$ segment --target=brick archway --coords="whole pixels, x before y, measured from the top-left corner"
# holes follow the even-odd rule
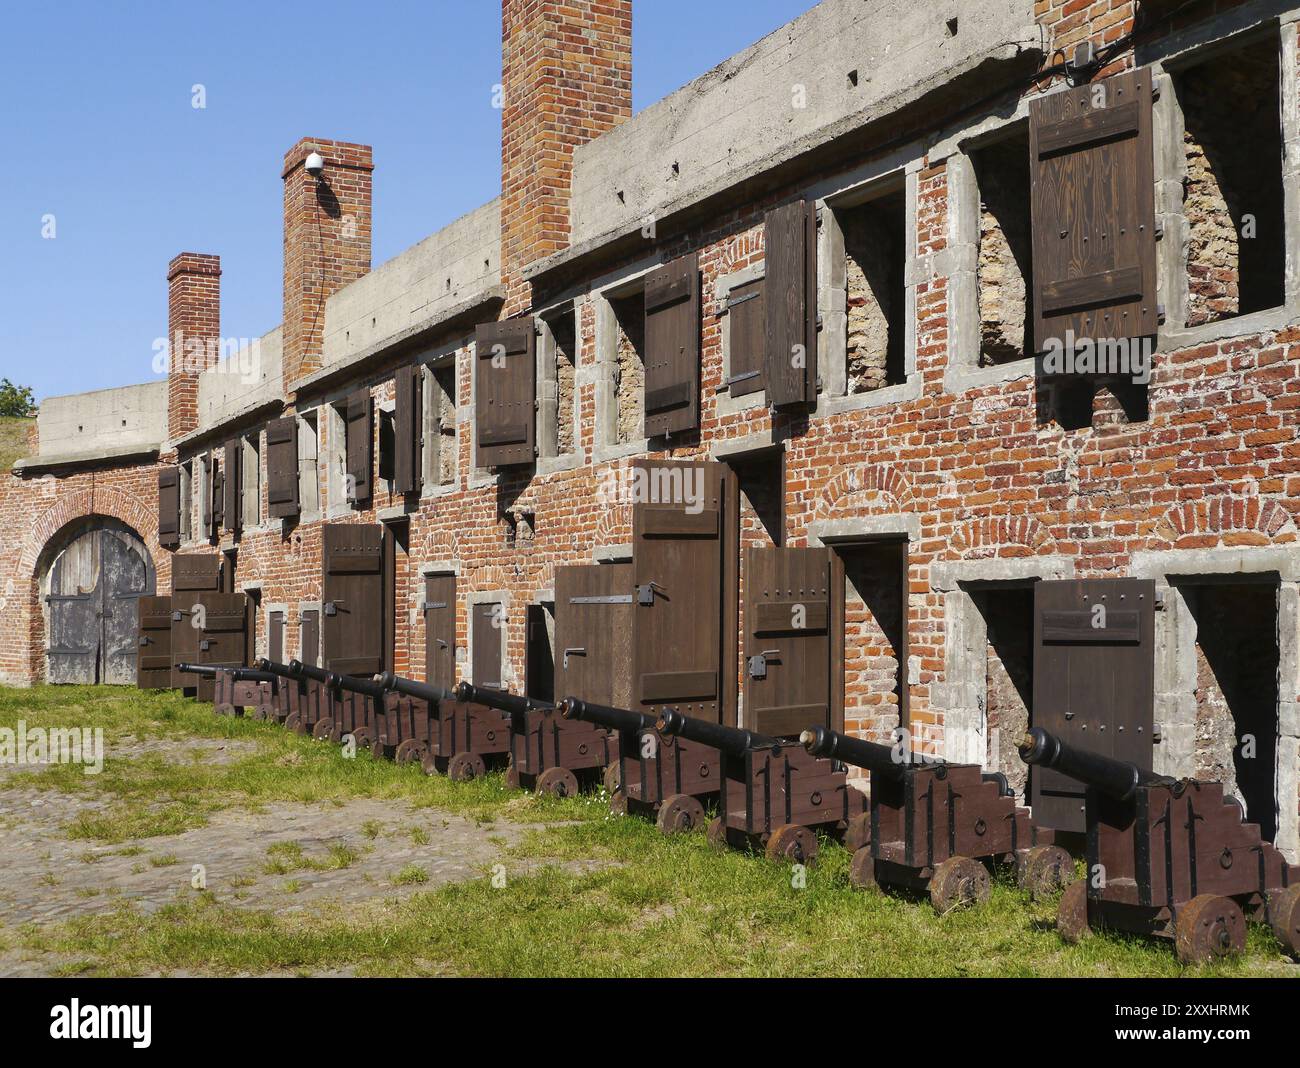
[[[170,554],[157,552],[157,516],[148,505],[134,496],[113,488],[98,487],[61,496],[35,519],[24,543],[17,569],[18,577],[38,581],[37,569],[46,548],[61,530],[78,521],[96,517],[116,519],[136,532],[144,543],[160,584],[170,585]]]
[[[821,520],[882,513],[900,513],[909,511],[913,501],[913,493],[906,481],[896,468],[877,465],[861,465],[842,472],[831,480],[822,491],[817,503],[814,518]]]
[[[1295,542],[1297,538],[1296,524],[1289,512],[1280,503],[1266,498],[1223,495],[1175,506],[1167,511],[1157,525],[1155,533],[1170,548],[1199,548],[1261,546]]]
[[[1043,552],[1049,540],[1049,534],[1045,527],[1031,516],[1001,517],[992,516],[966,521],[956,527],[949,542],[952,552],[960,559],[1008,558],[1030,556]]]

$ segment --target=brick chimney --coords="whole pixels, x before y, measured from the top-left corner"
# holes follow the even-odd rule
[[[574,148],[613,128],[631,115],[631,0],[502,0],[502,186],[501,205],[502,281],[508,290],[506,314],[525,309],[530,303],[529,287],[519,279],[523,267],[568,246],[572,156]]]
[[[171,440],[182,436],[197,428],[198,375],[215,363],[219,354],[220,334],[220,259],[217,255],[183,252],[171,259],[168,270],[168,433]]]
[[[371,268],[373,151],[370,146],[316,138],[303,138],[286,153],[283,166],[284,200],[283,382],[287,392],[293,382],[321,367],[325,303],[328,297],[350,282],[367,273]],[[319,178],[307,173],[304,163],[313,151],[323,157],[324,169]]]

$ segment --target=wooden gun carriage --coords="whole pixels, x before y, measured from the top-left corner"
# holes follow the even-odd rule
[[[315,738],[340,742],[345,735],[351,735],[358,744],[368,744],[371,713],[371,696],[342,687],[342,675],[316,666],[306,665],[296,659],[290,661],[289,670],[293,675],[315,683],[314,696],[296,719],[292,717],[284,724],[298,733],[309,733]]]
[[[854,849],[849,878],[856,887],[889,886],[926,891],[937,912],[944,913],[957,906],[986,902],[992,890],[987,862],[1015,864],[1023,886],[1035,893],[1057,890],[1072,879],[1073,862],[1068,853],[1051,842],[1051,832],[1037,829],[1027,809],[1018,805],[1003,776],[985,773],[977,764],[950,764],[873,742],[852,738],[822,726],[803,731],[801,742],[813,756],[836,759],[870,771],[871,804],[864,822],[860,821],[850,844]]]
[[[234,668],[218,667],[214,679],[214,709],[219,714],[244,715],[246,709],[261,710],[273,707],[275,702],[275,692],[280,680],[273,673],[247,668]]]
[[[321,701],[323,685],[291,671],[288,665],[260,657],[255,665],[258,670],[275,675],[278,681],[272,706],[255,709],[254,718],[269,720],[294,729],[303,720],[309,707]],[[318,716],[312,716],[310,722],[314,723]]]
[[[454,692],[387,672],[376,677],[376,681],[385,690],[384,717],[378,738],[384,746],[391,747],[397,762],[419,761],[427,774],[442,772],[456,781],[468,780],[485,774],[488,760],[495,761],[506,756],[510,747],[510,714],[481,703],[461,701]]]
[[[1162,776],[1141,767],[1069,745],[1041,727],[1028,731],[1020,745],[1020,756],[1033,767],[1053,769],[1085,785],[1087,877],[1068,888],[1059,907],[1058,930],[1067,941],[1079,941],[1091,927],[1103,926],[1173,940],[1180,960],[1190,964],[1244,950],[1246,918],[1269,924],[1289,953],[1300,953],[1300,866],[1290,865],[1275,847],[1262,839],[1257,825],[1244,822],[1243,808],[1235,798],[1225,797],[1222,784]]]

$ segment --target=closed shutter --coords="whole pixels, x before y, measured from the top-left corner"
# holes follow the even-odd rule
[[[373,675],[383,670],[385,633],[383,575],[383,526],[378,524],[330,523],[323,526],[323,667],[344,675]]]
[[[195,608],[204,593],[219,591],[222,581],[222,557],[214,553],[204,554],[182,554],[172,557],[172,583],[170,653],[173,668],[170,683],[171,689],[192,688],[196,686],[194,678],[175,671],[175,664],[198,662],[199,632],[195,625]]]
[[[731,288],[725,305],[728,322],[726,329],[729,361],[728,393],[733,397],[740,397],[764,391],[766,386],[765,317],[765,279],[759,279]]]
[[[753,547],[747,553],[745,579],[745,727],[769,736],[792,737],[813,725],[842,728],[842,652],[837,636],[843,634],[843,567],[826,548],[781,548]]]
[[[535,330],[530,316],[516,319],[479,325],[476,332],[475,389],[475,466],[485,468],[531,464],[535,459],[536,386]]]
[[[143,689],[163,689],[171,687],[171,596],[140,596],[137,603],[138,622],[137,687]]]
[[[176,548],[179,544],[180,502],[179,484],[180,469],[174,466],[160,469],[158,473],[158,537],[159,545],[165,548]]]
[[[817,228],[815,203],[800,200],[769,211],[765,218],[765,296],[764,301],[767,390],[768,404],[779,408],[816,404],[817,362],[817,303],[816,250]]]
[[[319,665],[321,644],[320,623],[320,612],[316,609],[307,609],[302,611],[300,619],[300,649],[299,658],[304,665],[315,666]]]
[[[451,574],[427,576],[425,580],[425,598],[423,604],[426,652],[425,675],[427,683],[450,690],[456,686],[455,650],[456,636],[456,576]]]
[[[268,630],[268,657],[273,663],[284,663],[284,642],[286,619],[284,612],[278,610],[269,613]]]
[[[555,688],[557,698],[572,696],[591,702],[625,708],[631,705],[633,594],[633,565],[629,563],[561,566],[555,567]]]
[[[366,502],[372,497],[372,474],[374,465],[373,398],[368,390],[359,390],[350,395],[347,402],[346,436],[347,473],[353,484],[354,489],[351,499],[355,502]]]
[[[1065,344],[1067,330],[1077,339],[1119,339],[1155,335],[1158,326],[1152,125],[1152,84],[1150,68],[1138,69],[1089,85],[1065,89],[1030,102],[1030,131],[1035,347],[1041,354],[1052,340]]]
[[[1071,745],[1150,768],[1153,760],[1154,688],[1154,581],[1135,579],[1041,581],[1035,588],[1032,725],[1044,728]],[[1065,831],[1084,831],[1084,785],[1051,769],[1030,769],[1030,800],[1038,825]]]
[[[248,663],[248,596],[243,593],[199,593],[196,599],[203,611],[202,627],[198,632],[199,645],[196,662],[204,665],[222,667],[241,667]],[[200,679],[198,683],[198,698],[202,701],[212,701],[214,694],[214,685],[211,679]]]
[[[242,526],[242,442],[236,438],[228,441],[224,447],[223,478],[223,529],[238,533]]]
[[[700,299],[698,256],[693,251],[653,271],[646,278],[644,294],[645,328],[644,431],[648,438],[697,429],[699,422]]]
[[[268,493],[269,514],[273,517],[296,517],[300,512],[298,474],[297,421],[293,416],[268,421],[266,432],[267,448]]]
[[[401,368],[396,374],[395,437],[395,493],[412,493],[421,490],[422,448],[422,398],[423,378],[421,366]]]
[[[502,678],[502,633],[505,621],[501,605],[497,603],[481,603],[473,605],[472,614],[472,672],[474,685],[504,690]]]
[[[211,452],[209,456],[209,468],[211,472],[211,484],[209,498],[210,515],[209,536],[213,539],[219,539],[224,525],[225,505],[225,496],[224,487],[225,475],[222,469],[216,452]]]

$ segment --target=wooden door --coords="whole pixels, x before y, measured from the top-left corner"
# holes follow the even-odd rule
[[[222,580],[223,559],[218,553],[175,555],[172,560],[172,622],[170,643],[172,662],[171,689],[194,689],[197,683],[193,676],[183,675],[174,669],[176,664],[198,662],[199,631],[195,623],[194,610],[202,593],[220,591]]]
[[[383,553],[384,530],[381,524],[334,523],[323,526],[323,649],[324,667],[339,674],[370,676],[383,670],[385,641]]]
[[[624,708],[632,707],[632,680],[633,565],[629,563],[564,566],[555,568],[555,697],[576,697],[592,702]]]
[[[311,666],[319,665],[320,658],[321,638],[320,623],[320,611],[316,609],[308,609],[301,612],[300,625],[300,647],[299,658],[302,663]]]
[[[268,659],[279,664],[284,662],[284,640],[286,619],[284,611],[277,610],[269,613],[268,626]]]
[[[501,604],[493,602],[472,605],[472,673],[474,685],[504,690],[502,676],[503,671],[502,658],[503,641],[502,634],[505,622]]]
[[[109,684],[131,685],[135,683],[138,651],[138,601],[141,596],[153,592],[150,569],[145,559],[143,545],[132,535],[117,530],[100,531],[101,598],[101,656],[100,681]]]
[[[170,596],[141,596],[137,601],[138,621],[138,656],[136,678],[137,686],[142,689],[165,689],[171,687],[171,606],[172,600]]]
[[[425,668],[426,680],[429,684],[451,690],[456,684],[456,576],[452,574],[426,575],[423,608],[425,628]]]

